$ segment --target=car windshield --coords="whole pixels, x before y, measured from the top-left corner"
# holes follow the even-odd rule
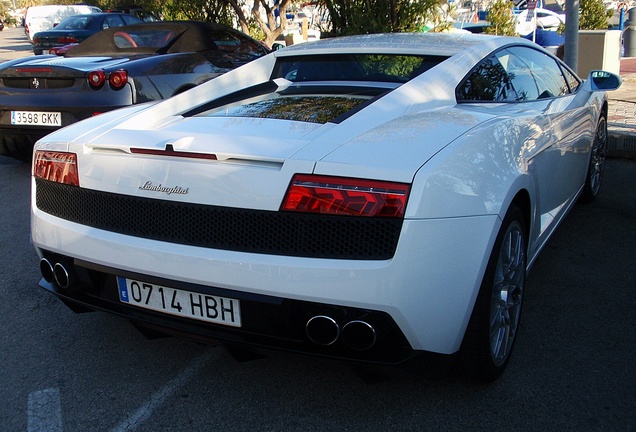
[[[271,79],[284,78],[292,82],[315,81],[369,81],[402,83],[406,82],[445,60],[448,57],[438,56],[404,55],[345,54],[339,55],[286,56],[278,58]]]

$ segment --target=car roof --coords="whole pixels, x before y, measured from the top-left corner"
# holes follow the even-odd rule
[[[450,57],[468,48],[483,45],[487,46],[491,49],[511,43],[521,43],[518,38],[484,35],[477,35],[470,33],[427,33],[398,33],[359,35],[327,39],[293,45],[275,52],[277,57],[303,55],[349,53],[424,55],[438,55]]]
[[[70,16],[63,19],[60,23],[67,20],[86,17],[93,18],[116,15],[128,15],[130,14],[122,13],[105,12],[101,12],[99,13],[83,14],[79,14]]]
[[[89,56],[124,55],[131,52],[140,54],[156,52],[156,48],[121,48],[116,46],[114,40],[114,33],[125,31],[159,30],[170,31],[174,33],[174,42],[164,51],[168,53],[191,52],[200,52],[218,49],[210,35],[210,31],[224,31],[247,37],[247,36],[228,26],[220,24],[195,21],[158,21],[156,22],[145,22],[119,27],[113,27],[101,31],[87,39],[67,53],[67,57]]]

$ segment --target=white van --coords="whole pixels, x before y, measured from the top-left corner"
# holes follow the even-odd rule
[[[32,6],[27,9],[25,19],[25,31],[28,38],[31,43],[34,34],[38,32],[52,29],[64,19],[71,16],[82,14],[98,13],[103,12],[98,8],[93,6],[81,5],[45,5],[41,6]]]

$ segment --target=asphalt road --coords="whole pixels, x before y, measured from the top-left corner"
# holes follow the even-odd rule
[[[237,362],[222,348],[201,345],[179,338],[147,340],[123,319],[101,313],[75,315],[50,294],[37,287],[39,275],[36,255],[29,239],[30,167],[0,156],[0,397],[0,431],[235,431],[415,431],[636,431],[636,295],[636,270],[634,252],[636,241],[636,161],[624,159],[609,160],[602,192],[592,205],[577,205],[547,245],[529,276],[521,330],[510,367],[500,380],[490,385],[467,384],[449,375],[432,384],[412,375],[371,384],[365,383],[349,366],[307,357],[283,354],[249,362]],[[12,52],[0,42],[0,61]],[[12,29],[18,42],[20,29]]]
[[[38,285],[37,257],[29,240],[30,166],[0,156],[0,242],[2,249],[0,268],[0,431],[136,431],[251,430],[274,431],[324,430],[375,431],[383,430],[594,431],[636,431],[636,314],[634,245],[636,241],[636,161],[609,159],[602,193],[592,205],[577,205],[547,245],[529,276],[521,332],[510,367],[500,380],[490,385],[467,384],[449,375],[432,384],[413,375],[368,385],[347,365],[287,354],[248,362],[237,362],[223,348],[200,345],[181,338],[147,340],[125,320],[102,313],[74,314]]]
[[[5,27],[4,31],[0,31],[0,62],[6,61],[21,57],[33,55],[32,46],[28,41],[23,27],[19,27],[15,28]]]

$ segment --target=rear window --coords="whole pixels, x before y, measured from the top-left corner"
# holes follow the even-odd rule
[[[91,17],[85,16],[74,16],[76,17],[71,17],[64,20],[57,26],[56,25],[55,29],[60,30],[83,30],[87,28],[90,21],[91,21]]]
[[[156,49],[165,47],[170,43],[175,36],[173,31],[166,29],[151,29],[147,30],[143,29],[131,30],[126,31],[122,30],[114,33],[113,40],[116,47],[121,49],[132,48],[152,48]]]
[[[369,81],[403,83],[426,71],[445,60],[448,57],[435,56],[392,55],[348,54],[344,55],[324,55],[302,56],[278,57],[271,79],[284,78],[293,82],[318,81]]]

